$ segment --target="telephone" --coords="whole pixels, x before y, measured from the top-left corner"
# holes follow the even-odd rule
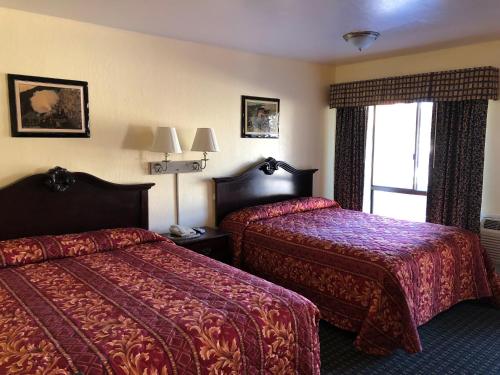
[[[178,237],[188,238],[189,237],[196,237],[200,235],[198,232],[193,229],[189,227],[178,225],[171,225],[169,229],[171,235]]]

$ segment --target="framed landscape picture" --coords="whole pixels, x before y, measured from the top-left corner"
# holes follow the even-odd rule
[[[241,127],[241,137],[246,138],[279,138],[279,124],[280,100],[275,98],[270,98],[247,96],[242,96],[242,103],[241,114],[242,118]]]
[[[88,82],[19,75],[8,74],[8,84],[11,120],[12,136],[17,137],[90,137],[88,99]]]

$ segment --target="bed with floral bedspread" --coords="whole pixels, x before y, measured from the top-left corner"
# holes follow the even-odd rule
[[[409,222],[343,209],[334,201],[321,198],[302,198],[276,203],[248,208],[229,214],[223,221],[220,227],[232,233],[232,247],[235,264],[254,274],[301,293],[315,303],[320,309],[322,318],[341,328],[358,333],[355,344],[358,349],[371,354],[387,355],[399,347],[413,354],[422,350],[417,328],[439,313],[461,301],[488,297],[500,306],[500,281],[480,244],[479,237],[474,233],[456,228],[433,224]]]
[[[318,310],[311,302],[295,293],[243,272],[180,247],[154,233],[139,229],[116,229],[61,236],[46,236],[0,242],[0,374],[7,374],[261,374],[319,374]]]

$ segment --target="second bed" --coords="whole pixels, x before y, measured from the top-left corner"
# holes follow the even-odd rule
[[[341,328],[359,333],[354,344],[358,349],[371,354],[385,355],[400,347],[413,354],[422,350],[417,328],[436,315],[463,300],[486,298],[498,302],[500,298],[500,281],[480,244],[479,237],[474,233],[456,228],[433,224],[404,221],[343,209],[333,200],[307,197],[295,198],[308,190],[303,185],[312,184],[312,171],[299,171],[284,163],[270,159],[237,178],[217,180],[218,208],[227,212],[221,224],[222,228],[232,233],[232,245],[235,264],[257,275],[298,292],[310,299],[320,308],[322,318]],[[276,202],[234,210],[238,204],[235,196],[227,200],[227,188],[239,193],[243,202],[254,201],[258,203]],[[266,192],[250,198],[243,193],[252,187],[257,188],[264,186]],[[249,188],[241,190],[236,187],[243,184]]]

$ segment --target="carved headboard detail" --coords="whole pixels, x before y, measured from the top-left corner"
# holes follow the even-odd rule
[[[52,191],[57,192],[64,192],[72,185],[76,182],[74,175],[70,172],[63,168],[59,167],[54,168],[49,170],[46,174],[45,185],[49,187]]]
[[[311,196],[313,189],[313,175],[318,169],[310,169],[300,170],[283,161],[278,161],[270,157],[246,170],[241,174],[233,177],[215,178],[216,220],[218,225],[227,214],[246,207],[269,203],[272,203],[294,198]]]
[[[12,184],[0,189],[0,240],[38,235],[74,233],[108,228],[135,227],[148,228],[148,191],[154,184],[150,183],[129,185],[111,183],[89,174],[81,172],[70,172],[63,168],[57,167],[45,173],[28,176]]]

